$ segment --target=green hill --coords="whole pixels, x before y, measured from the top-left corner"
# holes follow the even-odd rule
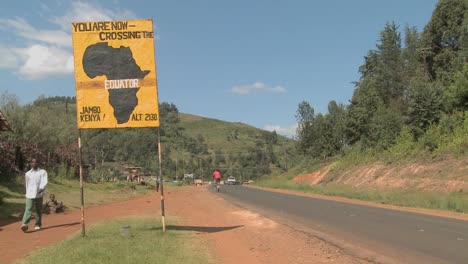
[[[181,126],[186,133],[194,137],[202,135],[211,153],[219,149],[226,153],[242,153],[255,146],[258,144],[265,144],[271,141],[274,141],[273,148],[276,154],[283,153],[294,146],[294,141],[283,136],[251,126],[242,123],[236,122],[235,123],[188,114],[180,113]]]
[[[260,176],[278,172],[284,172],[289,167],[290,161],[296,158],[295,141],[280,135],[238,122],[230,122],[183,113],[179,113],[180,122],[179,126],[182,130],[184,135],[190,138],[196,138],[198,143],[206,145],[206,151],[201,153],[194,153],[187,150],[189,149],[179,149],[183,144],[177,144],[178,151],[172,151],[171,156],[177,163],[181,159],[192,161],[194,164],[193,168],[198,174],[202,173],[197,169],[197,160],[202,163],[201,166],[206,170],[210,171],[216,168],[227,174],[238,176],[245,179],[249,179],[256,178]],[[185,167],[186,164],[179,164]],[[203,173],[205,177],[208,175]]]

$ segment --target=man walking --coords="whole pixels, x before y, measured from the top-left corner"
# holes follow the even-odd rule
[[[35,226],[35,230],[40,230],[42,225],[41,219],[42,217],[42,208],[43,198],[45,191],[46,186],[48,182],[47,176],[47,172],[44,170],[39,168],[39,165],[37,159],[32,159],[30,164],[32,169],[25,173],[26,202],[24,216],[23,215],[21,230],[25,233],[28,229],[28,225],[31,219],[32,211],[34,206],[36,211]]]

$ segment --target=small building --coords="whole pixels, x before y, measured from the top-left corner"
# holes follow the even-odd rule
[[[184,174],[184,176],[183,180],[185,183],[192,184],[194,183],[194,174],[192,173],[188,174]]]
[[[142,168],[140,167],[126,167],[127,181],[132,182],[140,182],[141,177],[140,173]]]

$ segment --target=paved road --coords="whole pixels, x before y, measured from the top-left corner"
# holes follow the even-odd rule
[[[440,217],[340,202],[273,192],[238,186],[223,186],[219,195],[249,209],[259,211],[264,215],[302,231],[321,236],[340,245],[350,245],[349,250],[369,256],[378,262],[418,263],[468,263],[468,221]]]

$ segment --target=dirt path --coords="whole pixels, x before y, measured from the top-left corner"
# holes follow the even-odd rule
[[[293,230],[286,226],[226,202],[220,197],[210,192],[205,187],[182,187],[178,188],[168,188],[166,194],[166,206],[169,216],[178,216],[184,224],[175,226],[168,226],[168,229],[193,231],[209,243],[216,260],[223,264],[239,263],[368,263],[363,260],[344,254],[340,249],[321,240]],[[73,211],[65,214],[44,216],[44,226],[43,231],[23,233],[19,230],[20,222],[0,226],[0,258],[2,263],[11,263],[36,249],[47,246],[65,239],[80,231],[80,211]],[[117,217],[148,214],[156,216],[160,214],[160,202],[158,192],[126,201],[86,209],[86,222],[87,226],[102,220]]]
[[[80,211],[76,210],[62,214],[43,215],[43,230],[34,232],[34,220],[32,220],[29,226],[29,232],[23,233],[20,229],[21,222],[12,223],[4,226],[0,226],[0,262],[5,264],[12,263],[16,260],[24,256],[28,253],[36,249],[44,247],[68,238],[81,230],[80,218]],[[111,218],[132,215],[138,215],[144,212],[148,214],[155,214],[159,212],[159,200],[157,196],[153,194],[132,199],[127,201],[117,202],[106,205],[86,208],[85,213],[86,225],[89,226],[98,221]]]

